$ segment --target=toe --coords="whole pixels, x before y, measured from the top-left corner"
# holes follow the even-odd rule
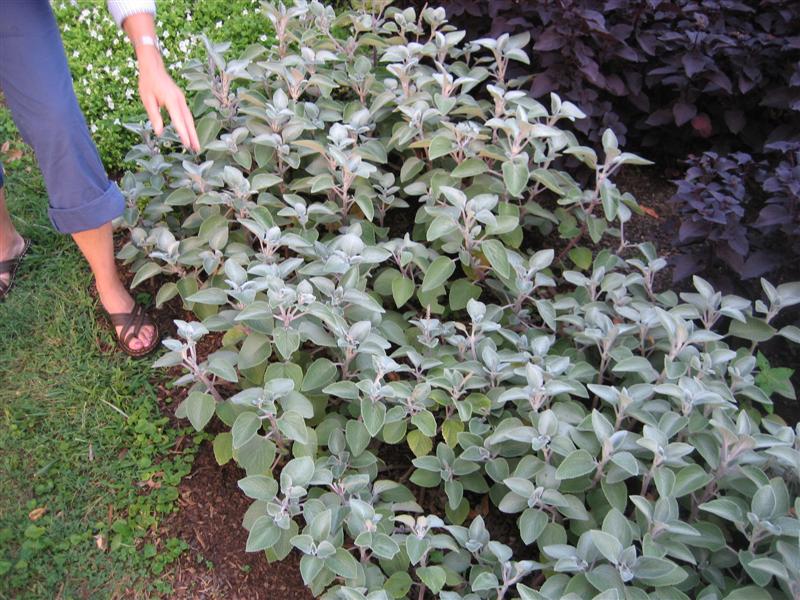
[[[142,329],[136,339],[131,343],[131,347],[135,350],[141,350],[151,345],[155,337],[155,329],[149,325],[142,328]]]

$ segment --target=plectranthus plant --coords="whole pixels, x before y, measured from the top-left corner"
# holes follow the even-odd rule
[[[119,223],[131,236],[119,254],[136,273],[134,285],[157,277],[157,305],[177,301],[193,318],[180,322],[155,366],[177,369],[178,414],[199,430],[219,419],[213,446],[219,464],[234,461],[241,469],[240,492],[253,500],[242,525],[249,531],[246,549],[274,561],[299,552],[302,578],[314,594],[329,599],[558,600],[767,599],[800,596],[799,432],[772,413],[770,391],[760,384],[757,346],[776,335],[800,342],[800,329],[778,319],[781,311],[800,303],[800,284],[762,285],[763,297],[748,299],[720,293],[698,276],[687,294],[659,290],[653,282],[667,263],[650,244],[631,245],[624,227],[639,209],[632,195],[619,192],[612,179],[623,165],[648,162],[621,149],[610,131],[596,150],[582,145],[571,127],[583,111],[553,94],[545,105],[522,93],[523,80],[508,79],[509,63],[528,63],[526,34],[467,42],[438,8],[400,9],[383,2],[339,13],[315,0],[263,6],[264,26],[275,29],[275,47],[250,46],[241,57],[229,58],[226,45],[207,41],[208,59],[186,65],[203,150],[194,156],[142,129],[142,142],[128,153],[136,168],[121,181],[129,205]],[[577,158],[584,173],[562,171],[565,157]]]

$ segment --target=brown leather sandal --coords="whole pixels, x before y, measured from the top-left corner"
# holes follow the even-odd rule
[[[0,274],[10,273],[10,277],[8,283],[0,282],[0,301],[4,300],[13,286],[15,280],[15,276],[21,260],[28,250],[31,244],[31,239],[24,239],[24,246],[21,252],[15,257],[4,261],[0,261]]]
[[[155,322],[145,313],[144,308],[137,303],[131,313],[116,313],[112,314],[104,311],[113,328],[121,325],[122,328],[117,339],[117,343],[121,350],[132,357],[142,357],[152,352],[159,345],[160,339],[159,331]],[[150,344],[140,349],[136,350],[132,349],[129,345],[130,340],[137,339],[142,327],[151,326],[154,330],[153,338]]]

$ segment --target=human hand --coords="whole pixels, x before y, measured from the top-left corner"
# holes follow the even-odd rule
[[[162,107],[166,108],[172,123],[184,146],[197,152],[201,149],[195,128],[194,121],[183,93],[166,71],[158,51],[153,47],[144,47],[137,53],[139,65],[139,91],[140,97],[156,134],[161,136],[164,126],[161,111]]]

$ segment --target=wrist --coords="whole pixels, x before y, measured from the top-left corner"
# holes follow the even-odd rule
[[[160,52],[153,46],[141,45],[135,48],[135,51],[140,72],[155,67],[163,67],[163,61]]]
[[[135,35],[131,37],[131,42],[138,59],[140,59],[144,56],[149,56],[155,54],[161,57],[162,51],[159,39],[154,35]]]

